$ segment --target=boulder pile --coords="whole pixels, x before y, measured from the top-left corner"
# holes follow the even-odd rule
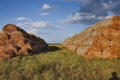
[[[74,53],[79,54],[86,58],[120,58],[120,16],[113,16],[112,18],[108,18],[96,23],[96,24],[93,25],[89,27],[80,33],[75,35],[75,36],[70,37],[65,40],[64,41],[61,45],[68,49],[72,51]]]
[[[42,39],[41,38],[34,35],[35,34],[30,34],[25,31],[22,29],[13,24],[8,24],[4,26],[2,31],[0,33],[0,59],[9,59],[13,57],[21,55],[26,55],[24,56],[30,55],[38,51],[42,50],[48,46],[46,42]]]

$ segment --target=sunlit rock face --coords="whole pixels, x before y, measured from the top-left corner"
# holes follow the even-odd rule
[[[105,19],[99,22],[98,22],[91,26],[86,29],[80,33],[66,39],[62,44],[62,46],[70,50],[74,53],[79,54],[86,58],[119,58],[120,56],[120,16],[113,16],[115,17]]]
[[[34,35],[35,34],[30,34],[25,31],[22,29],[13,24],[8,24],[4,26],[2,31],[0,33],[0,59],[9,59],[13,57],[17,56],[21,55],[19,56],[24,56],[31,55],[38,51],[45,49],[47,47],[47,43],[42,39],[41,38]]]

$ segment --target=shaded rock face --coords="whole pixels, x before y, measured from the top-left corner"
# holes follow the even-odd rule
[[[86,58],[119,58],[120,56],[120,16],[114,16],[114,17],[102,20],[103,21],[98,22],[95,24],[89,27],[80,33],[75,35],[75,36],[70,37],[65,40],[64,41],[61,45],[68,49],[72,51],[73,51],[73,53],[79,54]]]
[[[36,36],[32,34],[27,33],[27,32],[13,24],[8,24],[4,26],[2,31],[0,33],[0,59],[7,59],[17,56],[22,55],[26,55],[24,56],[29,55],[30,55],[36,52],[44,49],[48,46],[46,42],[42,39],[41,38]]]

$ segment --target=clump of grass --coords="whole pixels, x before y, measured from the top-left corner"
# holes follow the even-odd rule
[[[76,55],[69,51],[64,49],[59,48],[59,46],[54,45],[54,47],[53,48],[52,45],[48,48],[48,51],[43,51],[38,54],[32,55],[34,56],[22,56],[14,58],[8,61],[6,60],[0,61],[0,80],[108,80],[112,77],[114,77],[110,74],[113,72],[116,72],[116,75],[119,79],[120,77],[120,59],[110,59],[112,60],[106,59],[91,59],[87,60],[80,56],[81,55]]]

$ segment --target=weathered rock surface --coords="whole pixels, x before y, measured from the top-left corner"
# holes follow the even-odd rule
[[[8,24],[4,26],[2,31],[0,33],[0,59],[7,59],[17,56],[22,55],[26,55],[24,56],[30,55],[38,51],[42,50],[48,46],[46,42],[42,39],[41,38],[36,36],[32,34],[27,33],[27,32],[13,24]]]
[[[120,16],[114,16],[114,17],[102,20],[103,21],[98,22],[95,24],[89,27],[80,33],[75,35],[75,36],[70,37],[63,41],[65,42],[62,43],[62,47],[63,46],[68,49],[72,51],[74,52],[72,53],[76,53],[81,55],[86,58],[119,58],[120,56]]]

